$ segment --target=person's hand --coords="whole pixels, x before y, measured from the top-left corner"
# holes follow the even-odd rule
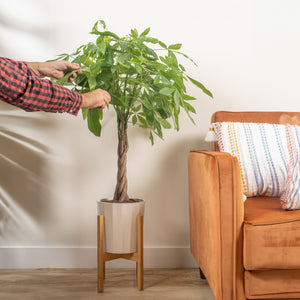
[[[111,100],[111,98],[110,94],[106,91],[99,88],[100,89],[93,90],[93,91],[82,94],[83,99],[81,108],[94,108],[98,107],[102,109],[104,109]]]
[[[77,70],[79,71],[74,73],[68,78],[68,82],[73,82],[77,75],[81,73],[80,66],[79,64],[75,63],[71,63],[67,61],[53,61],[49,62],[27,62],[27,65],[40,77],[44,76],[51,77],[56,78],[54,79],[59,79],[63,77],[69,72],[74,71],[72,70]]]

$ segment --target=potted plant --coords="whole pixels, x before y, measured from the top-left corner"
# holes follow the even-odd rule
[[[195,113],[195,109],[188,101],[197,99],[187,94],[185,82],[190,81],[211,98],[212,94],[201,83],[187,75],[185,69],[178,61],[176,55],[180,55],[193,62],[186,54],[180,52],[181,44],[173,44],[168,46],[156,38],[148,36],[150,28],[145,29],[140,35],[136,29],[131,30],[130,34],[124,37],[120,37],[116,34],[106,30],[106,23],[101,20],[95,23],[90,33],[96,36],[96,41],[80,46],[73,54],[62,54],[57,58],[81,64],[82,73],[78,75],[73,84],[73,89],[83,93],[99,88],[109,91],[112,101],[108,104],[115,109],[118,128],[118,167],[117,182],[113,199],[100,201],[101,214],[105,214],[106,246],[106,251],[114,253],[130,253],[135,251],[135,232],[131,238],[126,233],[116,233],[116,228],[123,229],[128,233],[129,227],[136,228],[136,216],[125,216],[126,225],[122,223],[121,219],[124,215],[124,207],[132,209],[138,214],[143,214],[143,201],[130,198],[127,191],[127,175],[126,171],[128,144],[127,128],[129,124],[139,126],[149,132],[150,141],[154,144],[154,134],[163,140],[163,129],[170,129],[173,125],[167,120],[172,119],[174,128],[179,131],[179,113],[183,110],[187,113],[192,122],[194,122],[190,114]],[[88,109],[82,109],[83,118],[87,120],[89,130],[96,136],[101,136],[101,122],[104,113],[100,108]],[[123,236],[133,244],[126,249],[120,248],[126,241],[119,241]],[[118,211],[106,216],[108,207],[116,207]],[[121,245],[111,246],[110,241],[114,240],[114,235]],[[69,73],[57,83],[66,84]],[[114,233],[108,232],[110,226],[107,221],[113,221],[112,226]],[[114,214],[115,221],[111,220]],[[137,207],[142,204],[142,208]]]

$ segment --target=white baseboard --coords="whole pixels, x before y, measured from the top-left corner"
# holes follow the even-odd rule
[[[8,269],[43,268],[96,268],[96,263],[97,259],[96,254],[96,248],[60,248],[51,247],[47,248],[43,247],[0,247],[0,269]],[[197,268],[198,266],[190,252],[190,248],[144,248],[144,268]],[[106,268],[135,268],[135,262],[122,259],[118,259],[106,263]]]

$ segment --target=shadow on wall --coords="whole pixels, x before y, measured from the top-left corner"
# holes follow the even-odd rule
[[[18,240],[22,241],[30,236],[33,238],[40,235],[39,222],[48,212],[48,200],[47,196],[49,191],[47,184],[47,180],[46,159],[49,154],[48,147],[35,137],[28,134],[28,128],[42,128],[48,125],[48,120],[35,113],[26,115],[18,109],[4,103],[0,103],[0,115],[1,119],[0,132],[0,234],[0,245],[4,240],[6,245],[12,241]]]

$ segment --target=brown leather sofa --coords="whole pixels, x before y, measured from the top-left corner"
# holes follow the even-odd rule
[[[248,198],[244,204],[243,199],[241,177],[237,159],[229,154],[218,152],[217,144],[213,143],[212,147],[213,151],[191,151],[188,158],[189,178],[190,238],[191,251],[200,268],[200,272],[205,276],[217,300],[272,299],[300,299],[300,210],[286,211],[282,209],[278,198],[266,197],[258,197]],[[280,123],[287,122],[290,117],[297,118],[296,124],[300,126],[300,112],[230,112],[218,111],[212,117],[212,122],[230,122]]]

